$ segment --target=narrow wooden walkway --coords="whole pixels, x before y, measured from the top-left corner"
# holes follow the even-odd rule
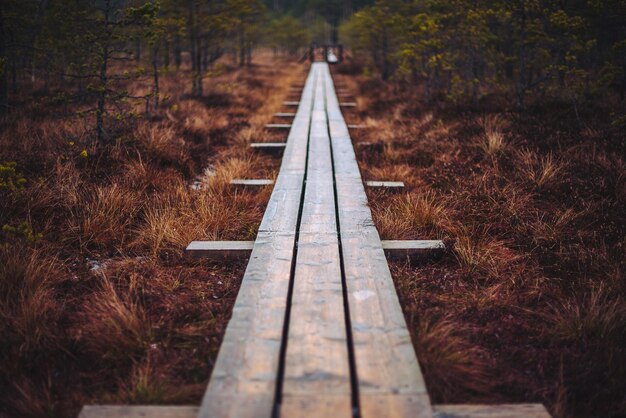
[[[314,63],[306,82],[287,140],[281,167],[256,240],[206,393],[199,409],[162,409],[164,416],[213,418],[220,417],[356,417],[369,418],[390,417],[475,416],[433,411],[390,274],[382,243],[374,225],[346,123],[342,115],[328,65],[324,63]],[[107,409],[109,415],[98,415],[95,406],[92,414],[83,409],[83,417],[115,416],[115,410]],[[161,416],[158,409],[150,409],[149,416]]]

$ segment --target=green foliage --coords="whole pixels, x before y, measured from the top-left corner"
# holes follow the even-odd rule
[[[341,25],[340,34],[342,41],[358,52],[365,53],[384,79],[393,78],[398,81],[422,84],[427,97],[442,96],[452,101],[475,100],[486,94],[505,88],[517,98],[518,104],[523,105],[524,98],[529,92],[538,91],[567,99],[575,103],[583,98],[606,92],[610,85],[621,79],[626,68],[623,33],[626,28],[626,21],[607,17],[613,14],[626,18],[626,2],[583,2],[565,3],[554,0],[540,0],[517,2],[474,2],[467,0],[424,0],[415,2],[380,1],[359,11]]]
[[[267,26],[265,36],[267,44],[276,50],[281,50],[293,55],[297,53],[298,49],[309,44],[311,39],[311,32],[297,19],[288,15],[284,15],[271,20]]]
[[[3,225],[2,230],[3,234],[8,237],[13,239],[24,240],[29,243],[35,243],[43,238],[43,234],[34,232],[32,226],[29,222],[23,222],[16,226],[9,225],[7,224]]]
[[[17,165],[16,162],[7,162],[3,163],[0,163],[0,190],[7,190],[13,192],[22,190],[25,186],[27,179],[22,176],[16,169]]]

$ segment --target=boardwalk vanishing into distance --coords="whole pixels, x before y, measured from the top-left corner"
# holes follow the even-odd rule
[[[86,406],[81,413],[82,418],[103,417],[346,417],[376,418],[381,417],[549,417],[542,405],[431,405],[427,390],[396,293],[385,255],[385,249],[373,222],[350,136],[327,63],[313,63],[299,102],[288,102],[290,106],[298,106],[291,123],[279,173],[255,242],[240,246],[230,243],[228,249],[252,252],[209,384],[200,407],[116,406]],[[424,247],[439,248],[440,242],[426,240]],[[208,248],[196,243],[189,250]]]

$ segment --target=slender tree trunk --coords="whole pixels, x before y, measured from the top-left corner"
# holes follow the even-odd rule
[[[159,81],[158,62],[158,58],[159,44],[154,45],[152,57],[153,75],[153,86],[154,106],[154,110],[157,111],[159,107]]]
[[[98,142],[102,144],[104,137],[104,116],[106,108],[106,90],[108,82],[107,69],[109,54],[108,46],[105,46],[103,50],[102,61],[99,77],[100,85],[96,114],[96,133]]]
[[[0,6],[0,116],[4,115],[8,113],[8,92],[7,73],[8,68],[4,23],[4,16],[1,4]]]
[[[174,40],[174,59],[177,72],[180,68],[182,63],[181,50],[180,41],[180,37],[177,35]]]
[[[194,18],[194,14],[195,10],[194,0],[188,0],[188,33],[190,44],[190,55],[192,67],[192,94],[197,95],[199,90],[198,83],[198,72],[196,56],[198,47]]]
[[[387,31],[384,26],[382,36],[382,79],[387,81],[389,75],[390,67],[389,69],[388,50],[388,46]]]
[[[517,86],[517,102],[518,108],[523,109],[524,105],[524,99],[526,88],[526,47],[525,43],[526,39],[526,14],[524,2],[526,0],[519,0],[520,24],[520,36],[519,59],[519,70]]]
[[[244,32],[243,23],[240,27],[239,32],[239,51],[240,55],[239,62],[239,66],[243,67],[245,64],[245,36]]]

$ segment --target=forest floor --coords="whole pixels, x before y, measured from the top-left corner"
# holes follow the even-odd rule
[[[603,103],[587,104],[576,113],[570,104],[537,101],[522,112],[510,110],[506,103],[491,98],[474,106],[455,106],[448,104],[425,104],[419,89],[396,86],[362,76],[350,75],[350,65],[335,69],[335,78],[344,82],[355,95],[359,110],[346,115],[349,122],[369,127],[351,132],[363,176],[369,180],[401,180],[408,186],[401,194],[368,190],[374,219],[383,239],[443,239],[448,249],[442,257],[414,263],[392,261],[391,269],[433,403],[490,403],[543,402],[555,417],[626,416],[624,384],[626,377],[626,210],[626,136],[624,130],[613,124],[619,104],[608,99]]]
[[[200,403],[245,267],[245,261],[216,263],[186,259],[181,252],[192,239],[254,239],[271,189],[255,191],[228,187],[231,178],[274,178],[281,159],[249,151],[249,141],[284,140],[286,133],[265,133],[264,126],[291,96],[290,85],[302,83],[308,67],[263,55],[249,69],[219,64],[207,75],[205,95],[199,99],[184,93],[191,83],[187,72],[162,74],[163,108],[151,117],[117,125],[107,146],[93,146],[86,120],[47,100],[51,91],[23,98],[15,117],[2,122],[0,140],[0,173],[5,185],[0,191],[0,294],[0,417],[73,416],[86,403]],[[384,239],[444,239],[448,249],[443,256],[414,263],[391,261],[391,268],[429,390],[434,403],[543,402],[555,417],[626,415],[623,383],[626,377],[626,284],[623,277],[626,245],[625,134],[611,124],[613,103],[583,107],[578,120],[570,106],[555,102],[531,106],[522,114],[497,103],[483,103],[472,108],[424,103],[418,92],[349,73],[339,66],[334,73],[356,96],[358,110],[346,110],[346,121],[370,127],[351,131],[364,179],[399,180],[408,184],[403,192],[367,191],[376,223]],[[202,191],[189,187],[199,178]]]
[[[271,189],[256,191],[234,189],[227,184],[233,178],[273,178],[281,160],[249,151],[248,142],[268,137],[263,128],[290,96],[289,85],[303,82],[307,66],[264,55],[257,57],[253,66],[243,69],[224,63],[214,66],[205,81],[205,94],[199,98],[190,96],[190,74],[182,70],[161,75],[161,90],[165,97],[160,111],[149,117],[110,125],[108,146],[94,146],[90,119],[76,116],[82,104],[60,105],[48,100],[65,86],[38,86],[33,96],[23,97],[12,117],[2,122],[0,137],[0,173],[3,185],[0,191],[0,276],[0,417],[75,417],[83,403],[165,404],[200,403],[245,269],[245,261],[210,263],[184,258],[183,250],[190,241],[198,239],[254,239]],[[137,81],[128,87],[137,93],[148,88]],[[193,190],[190,186],[199,177],[203,190]]]

